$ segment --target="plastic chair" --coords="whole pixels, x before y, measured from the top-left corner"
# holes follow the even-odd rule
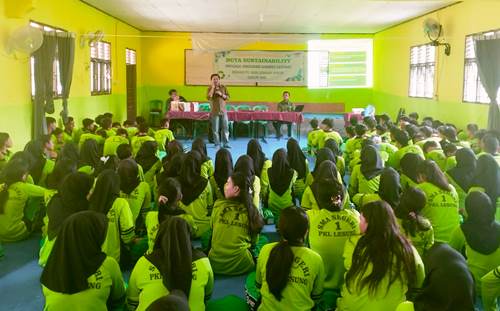
[[[151,126],[155,126],[155,118],[158,117],[158,122],[159,122],[163,115],[163,101],[158,99],[153,99],[155,100],[151,100],[148,102],[149,108],[149,119]]]
[[[257,137],[258,139],[260,125],[261,126],[262,126],[264,130],[264,134],[263,138],[265,138],[267,136],[268,130],[268,121],[263,121],[257,120],[259,121],[254,121],[254,133]],[[269,111],[269,107],[266,105],[257,105],[253,107],[253,111]]]
[[[198,111],[203,112],[208,112],[212,109],[210,109],[210,104],[208,103],[200,103],[198,107]]]
[[[253,135],[253,125],[252,121],[237,121],[239,122],[235,122],[234,128],[236,129],[236,125],[240,124],[241,125],[245,125],[247,128],[247,135],[248,137],[252,137]],[[253,111],[252,107],[249,105],[240,105],[236,106],[236,111]]]

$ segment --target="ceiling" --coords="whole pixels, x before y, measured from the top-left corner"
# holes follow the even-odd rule
[[[305,0],[149,0],[81,0],[141,30],[160,31],[205,32],[232,32],[239,33],[243,32],[260,33],[374,33],[407,20],[460,1],[441,0]]]

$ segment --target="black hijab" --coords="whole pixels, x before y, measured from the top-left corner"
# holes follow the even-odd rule
[[[87,174],[79,172],[75,172],[65,177],[58,192],[50,201],[47,208],[47,213],[49,220],[47,232],[49,240],[53,240],[58,234],[64,220],[73,214],[81,211],[88,210],[89,204],[87,196],[91,189],[93,184],[93,179]]]
[[[340,149],[338,144],[335,139],[329,139],[325,141],[324,148],[328,148],[328,149],[332,150],[333,153],[335,157],[338,157],[342,155],[342,153]]]
[[[287,151],[288,161],[293,169],[297,171],[298,175],[298,179],[302,179],[305,178],[307,171],[306,158],[300,147],[296,139],[290,138],[287,143]]]
[[[387,202],[395,210],[398,208],[401,196],[402,190],[399,173],[391,167],[383,169],[380,179],[379,187],[378,192],[380,198]]]
[[[132,193],[137,187],[140,183],[139,172],[137,163],[131,159],[127,159],[120,161],[117,170],[117,172],[120,178],[120,190],[126,194]]]
[[[177,140],[173,140],[168,143],[166,147],[166,151],[167,155],[164,159],[164,161],[170,161],[173,157],[175,155],[178,153],[184,153],[184,148],[181,142]]]
[[[292,179],[294,174],[294,170],[290,166],[288,162],[286,150],[282,148],[276,151],[273,156],[272,161],[272,167],[268,169],[268,174],[269,178],[270,186],[274,192],[280,196],[284,194],[289,188]]]
[[[422,288],[418,291],[414,301],[414,305],[415,311],[467,311],[474,310],[474,279],[463,256],[446,243],[435,243],[425,254],[423,259],[426,275]]]
[[[120,178],[118,174],[114,171],[110,170],[104,170],[98,177],[92,194],[89,200],[90,204],[90,209],[101,213],[107,215],[113,204],[115,200],[119,197],[120,193]]]
[[[338,172],[336,166],[334,162],[329,160],[324,160],[326,161],[322,161],[318,168],[315,177],[314,175],[314,180],[310,187],[317,202],[320,197],[320,191],[323,186],[322,183],[326,180],[332,179],[338,181]]]
[[[60,186],[66,176],[77,171],[77,163],[70,159],[66,158],[61,158],[56,161],[53,172],[47,176],[47,180],[46,182],[47,188],[57,190]]]
[[[35,184],[39,184],[46,161],[47,161],[44,155],[44,148],[43,144],[41,140],[35,140],[27,143],[24,149],[26,153],[30,158],[30,174],[32,177]]]
[[[461,188],[463,191],[468,192],[475,174],[476,168],[476,164],[477,160],[475,154],[471,149],[467,148],[463,148],[456,151],[456,160],[457,162],[456,167],[448,171],[448,173],[453,179]]]
[[[192,250],[190,235],[190,231],[188,223],[182,218],[178,217],[171,217],[160,224],[153,250],[151,254],[145,256],[160,272],[162,276],[164,286],[170,291],[177,289],[183,291],[186,296],[189,297],[192,279],[192,262],[206,256],[201,252]]]
[[[210,159],[208,156],[206,144],[202,138],[197,138],[193,141],[192,145],[192,149],[191,150],[197,151],[200,153],[201,157],[201,163],[203,163],[209,160]]]
[[[58,160],[63,159],[69,159],[76,163],[80,162],[79,161],[79,154],[78,145],[74,143],[70,142],[66,143],[65,143],[61,150],[61,151],[58,156]]]
[[[361,172],[366,179],[369,180],[381,174],[384,168],[384,164],[379,152],[375,146],[371,145],[365,145],[361,152],[360,158],[361,160]]]
[[[187,153],[185,158],[181,166],[178,179],[181,185],[182,193],[182,203],[187,206],[197,199],[206,187],[208,181],[200,175],[201,171],[201,158],[200,154],[196,151],[191,151]]]
[[[488,154],[483,154],[478,158],[477,163],[474,179],[471,186],[478,186],[484,188],[491,200],[493,205],[495,206],[499,196],[500,196],[500,168],[498,164],[495,160],[492,155]]]
[[[253,161],[254,165],[254,169],[256,173],[256,175],[260,178],[264,164],[267,159],[258,140],[254,139],[251,139],[248,144],[247,147],[247,155],[251,157]]]
[[[234,173],[238,172],[244,175],[250,182],[250,186],[253,190],[253,183],[255,175],[256,175],[254,170],[253,161],[251,157],[247,155],[243,155],[238,158],[233,171]]]
[[[495,206],[484,192],[473,191],[467,195],[465,202],[465,206],[468,217],[461,226],[468,245],[475,251],[485,255],[491,254],[499,248],[500,244],[500,223],[495,221]]]
[[[165,179],[170,177],[175,178],[179,177],[181,168],[183,163],[186,156],[186,154],[182,153],[177,153],[167,162],[163,162],[163,171],[157,174],[157,183],[158,185]]]
[[[106,258],[106,254],[101,249],[106,237],[107,227],[107,219],[105,215],[91,211],[82,211],[68,217],[64,222],[41,276],[41,283],[46,287],[52,291],[65,294],[74,294],[85,290],[89,288],[87,279],[98,270]]]
[[[83,144],[80,151],[80,161],[79,165],[80,167],[87,166],[87,165],[92,167],[93,168],[97,168],[99,164],[100,159],[99,148],[97,141],[93,139],[87,139]]]
[[[189,311],[189,303],[187,298],[183,292],[178,290],[173,290],[166,296],[159,298],[153,302],[147,307],[146,311]]]
[[[222,193],[224,193],[224,186],[228,178],[232,175],[233,169],[233,162],[231,154],[227,149],[221,148],[216,154],[215,163],[214,178],[216,182],[217,186]]]
[[[159,161],[159,159],[156,154],[158,146],[157,142],[153,141],[145,141],[141,146],[135,158],[136,162],[140,165],[142,166],[144,172],[148,172],[151,168],[155,164]]]
[[[406,153],[402,158],[400,162],[401,169],[402,173],[412,180],[413,182],[418,183],[417,178],[418,172],[418,168],[421,162],[425,161],[424,160],[420,155],[413,153]]]
[[[316,178],[317,173],[322,162],[326,161],[330,161],[336,164],[336,160],[334,155],[332,151],[327,148],[323,148],[318,151],[318,152],[316,156],[315,169],[314,167],[313,174],[314,178]]]

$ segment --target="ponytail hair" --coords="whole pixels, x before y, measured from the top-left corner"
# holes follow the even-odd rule
[[[441,189],[446,191],[450,191],[451,189],[450,185],[446,177],[439,167],[434,161],[430,160],[427,160],[420,162],[417,168],[417,172],[425,177],[426,181],[436,186]]]
[[[179,182],[174,178],[169,177],[163,180],[160,184],[158,190],[158,195],[165,197],[167,201],[163,203],[158,202],[158,223],[160,224],[166,219],[170,216],[180,215],[185,213],[185,211],[177,207],[177,205],[182,196],[181,186]]]
[[[247,211],[248,217],[248,230],[250,235],[253,236],[257,235],[261,230],[264,225],[264,221],[262,217],[253,203],[252,184],[250,180],[250,176],[246,176],[243,172],[235,172],[231,175],[231,179],[234,185],[240,188],[238,199],[241,203],[245,205]]]
[[[288,282],[288,278],[292,268],[294,259],[294,255],[291,246],[303,246],[305,236],[309,227],[309,220],[304,210],[295,206],[292,206],[282,210],[278,226],[281,237],[281,239],[271,251],[266,266],[266,280],[270,291],[277,300],[281,302],[282,293]]]
[[[22,181],[24,175],[28,174],[29,168],[29,164],[25,161],[20,160],[22,159],[16,159],[8,162],[5,168],[2,170],[1,181],[4,185],[0,188],[0,214],[4,214],[5,209],[5,205],[9,197],[8,189],[14,183]]]

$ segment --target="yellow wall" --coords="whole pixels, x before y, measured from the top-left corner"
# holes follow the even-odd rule
[[[413,20],[396,27],[377,33],[375,37],[374,49],[375,53],[374,60],[374,88],[373,97],[378,111],[386,111],[395,116],[400,107],[405,108],[407,112],[416,111],[422,116],[429,115],[462,126],[473,122],[485,127],[487,122],[487,105],[462,103],[464,68],[464,58],[465,36],[469,34],[500,28],[500,21],[497,16],[500,11],[500,1],[482,0],[474,0],[461,3]],[[437,19],[443,26],[445,40],[450,43],[452,48],[450,56],[445,56],[443,47],[439,47],[438,66],[436,74],[436,97],[432,99],[416,99],[408,97],[409,77],[409,55],[411,46],[427,43],[428,39],[424,36],[422,24],[424,20],[429,17]]]
[[[21,18],[6,18],[5,1],[20,2],[25,0],[0,0],[0,71],[2,75],[2,81],[0,85],[0,131],[10,132],[15,144],[15,149],[21,149],[31,137],[31,122],[32,112],[30,74],[30,67],[27,55],[16,58],[5,53],[5,43],[10,33],[17,28],[28,24],[31,20],[62,28],[77,34],[75,53],[74,72],[69,101],[69,109],[70,115],[75,117],[78,123],[85,117],[94,117],[102,113],[109,111],[115,114],[118,120],[126,118],[126,87],[125,64],[125,48],[131,48],[137,50],[138,62],[138,73],[137,82],[141,79],[140,63],[141,59],[141,43],[139,31],[77,0],[41,0],[33,1],[35,8]],[[89,32],[94,32],[101,29],[106,35],[104,40],[111,42],[112,58],[112,95],[90,96],[90,79],[89,74],[90,50],[88,46],[80,48],[80,35]],[[59,99],[56,103],[56,116],[59,115],[61,104]]]

